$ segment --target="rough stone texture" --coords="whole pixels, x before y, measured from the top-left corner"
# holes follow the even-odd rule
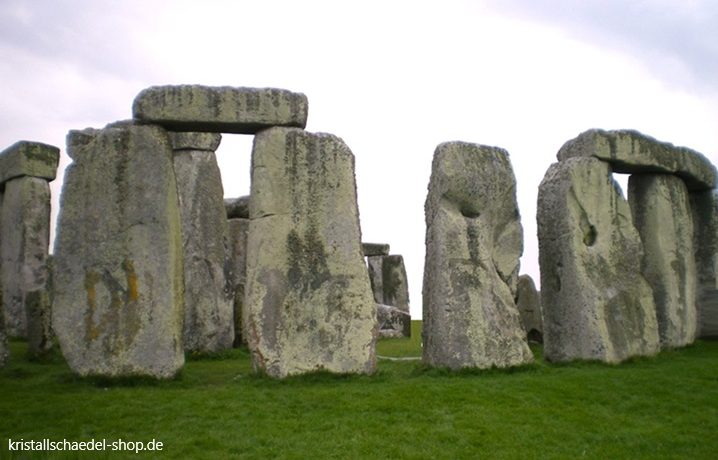
[[[3,368],[9,359],[9,353],[7,340],[7,336],[5,330],[5,318],[3,304],[3,286],[1,276],[0,278],[0,368]],[[0,216],[2,211],[3,193],[0,188]],[[2,230],[0,227],[0,246],[2,241]]]
[[[242,218],[247,219],[249,218],[249,206],[250,196],[241,196],[243,197],[225,199],[224,202],[226,213],[228,219]]]
[[[249,219],[244,218],[228,219],[230,248],[230,258],[234,296],[233,306],[234,316],[234,329],[235,333],[234,342],[235,347],[247,344],[247,333],[245,315],[244,301],[246,281],[246,270],[247,240],[249,228]]]
[[[515,366],[533,361],[514,301],[519,269],[519,258],[523,249],[522,233],[515,193],[515,180],[507,152],[502,149],[461,142],[439,144],[435,152],[426,206],[426,256],[423,291],[423,359],[428,365],[453,368],[473,367],[482,368]]]
[[[405,337],[409,337],[411,333],[410,322],[410,310],[407,277],[402,255],[387,255],[385,256],[371,256],[367,258],[369,272],[369,276],[374,297],[376,303],[394,307],[408,314],[409,318],[400,333],[406,334]],[[380,336],[386,336],[382,332],[382,322],[379,320],[380,330]]]
[[[32,319],[39,318],[37,309],[49,309],[49,304],[42,304],[42,299],[47,299],[48,281],[47,261],[48,257],[50,217],[50,187],[45,179],[26,176],[21,176],[6,182],[0,224],[2,234],[0,276],[4,289],[3,298],[7,332],[9,336],[27,337],[29,308],[33,310]],[[33,325],[35,332],[39,326]]]
[[[0,152],[0,185],[11,179],[24,176],[43,178],[50,181],[56,177],[57,170],[59,162],[59,148],[38,142],[20,141]]]
[[[390,245],[386,244],[376,243],[362,243],[362,251],[363,255],[367,257],[389,255],[390,249]]]
[[[139,121],[157,124],[174,131],[201,131],[246,134],[254,134],[264,129],[274,126],[305,127],[308,113],[308,101],[304,94],[271,88],[215,87],[195,85],[180,85],[178,86],[157,86],[148,88],[140,92],[133,102],[133,117]]]
[[[718,337],[718,191],[714,190],[694,192],[689,195],[694,225],[694,250],[697,273],[697,290],[698,336],[703,338],[712,337]]]
[[[410,313],[393,306],[376,303],[377,313],[377,320],[379,327],[379,336],[385,338],[391,338],[410,337],[411,321]]]
[[[229,256],[229,232],[223,200],[223,190],[220,172],[214,152],[195,150],[180,150],[174,152],[173,159],[180,205],[184,267],[184,349],[196,353],[211,353],[231,348],[234,341],[233,295]]]
[[[593,158],[573,158],[551,165],[539,188],[537,216],[541,275],[541,300],[544,322],[544,355],[548,361],[593,360],[615,363],[636,355],[653,355],[659,351],[659,336],[652,290],[641,273],[643,250],[639,234],[633,225],[630,209],[617,184],[612,179],[609,164]]]
[[[252,177],[247,262],[247,280],[248,340],[255,368],[275,378],[320,370],[338,373],[371,373],[375,372],[376,312],[366,267],[361,252],[361,240],[354,174],[354,156],[342,140],[333,135],[308,133],[298,129],[274,128],[259,133],[255,138],[252,157]]]
[[[221,141],[221,134],[217,133],[197,132],[170,132],[168,133],[173,150],[198,150],[215,152],[219,146]]]
[[[593,129],[585,132],[564,144],[557,154],[559,161],[578,156],[592,156],[610,163],[614,172],[623,173],[666,173],[678,175],[685,181],[689,190],[712,189],[716,187],[716,169],[705,156],[688,148],[675,146],[669,143],[661,142],[635,131],[628,130],[606,131]]]
[[[693,221],[686,186],[678,176],[668,175],[640,174],[631,176],[629,180],[628,197],[634,224],[640,234],[644,250],[642,262],[642,273],[652,287],[658,323],[661,346],[665,348],[686,346],[695,340],[697,326],[696,295],[697,283],[695,259],[693,245]]]
[[[166,132],[158,126],[127,126],[97,130],[71,131],[68,137],[68,152],[75,161],[66,170],[54,257],[54,282],[53,327],[70,368],[81,375],[116,376],[148,376],[165,379],[174,376],[183,365],[182,325],[184,308],[181,227],[176,183],[172,163],[172,152]]]
[[[543,319],[542,315],[540,293],[536,288],[533,279],[528,275],[524,274],[519,276],[516,300],[516,304],[519,311],[524,329],[526,332],[528,341],[543,343]]]

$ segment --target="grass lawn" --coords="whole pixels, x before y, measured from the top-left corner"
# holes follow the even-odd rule
[[[450,372],[426,368],[418,361],[381,359],[376,376],[337,376],[318,374],[278,381],[252,375],[248,352],[240,349],[214,359],[190,360],[179,378],[164,383],[136,380],[112,382],[75,378],[58,355],[46,363],[30,363],[24,359],[25,343],[13,340],[11,363],[0,372],[0,458],[280,458],[303,459],[326,458],[646,458],[718,459],[718,342],[700,341],[690,347],[615,366],[590,363],[551,366],[542,361],[540,347],[535,348],[537,364],[512,370]],[[8,451],[8,441],[45,439],[79,441],[96,439],[163,442],[163,451],[151,453],[34,454]],[[377,345],[379,356],[420,356],[420,322],[414,322],[414,338],[383,340]]]

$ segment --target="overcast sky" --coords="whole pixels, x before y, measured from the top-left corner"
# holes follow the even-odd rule
[[[718,164],[718,2],[711,0],[586,0],[382,1],[340,2],[336,1],[2,0],[0,4],[0,83],[3,93],[0,114],[0,149],[22,139],[42,141],[62,148],[61,171],[70,162],[64,153],[66,131],[104,125],[131,116],[131,103],[140,89],[157,84],[191,84],[279,87],[305,93],[309,99],[308,130],[335,134],[343,138],[355,154],[359,203],[364,241],[390,243],[393,253],[403,254],[409,275],[412,315],[420,318],[425,225],[423,209],[434,148],[443,141],[459,140],[503,147],[509,151],[518,183],[518,198],[526,240],[522,269],[538,282],[538,254],[535,222],[537,187],[562,143],[589,128],[637,129],[656,138],[697,149]],[[248,194],[251,137],[225,135],[218,153],[226,197]],[[63,172],[53,184],[53,212],[55,216]]]

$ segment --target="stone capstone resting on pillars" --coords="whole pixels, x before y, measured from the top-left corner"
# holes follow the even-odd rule
[[[628,197],[634,224],[640,234],[644,250],[642,262],[642,273],[652,287],[657,316],[661,346],[665,348],[679,347],[691,344],[695,340],[697,327],[696,294],[697,284],[695,259],[693,247],[693,218],[691,213],[687,189],[683,181],[677,176],[662,174],[634,174],[629,178]]]
[[[223,190],[220,172],[214,153],[221,141],[221,135],[214,133],[172,133],[168,134],[174,151],[173,162],[178,192],[182,225],[182,236],[184,267],[184,350],[196,353],[211,353],[231,348],[234,340],[233,301],[234,294],[231,277],[229,254],[229,232],[223,198]]]
[[[633,356],[652,355],[659,351],[659,336],[652,290],[641,273],[643,250],[638,232],[633,225],[630,209],[618,186],[612,179],[609,165],[595,158],[582,157],[568,159],[551,165],[539,187],[537,214],[541,279],[541,300],[544,322],[544,355],[547,360],[557,362],[579,359],[616,363]]]
[[[68,154],[74,161],[67,169],[62,193],[54,260],[54,283],[53,326],[65,357],[72,370],[78,374],[110,377],[143,376],[170,378],[180,370],[184,362],[182,331],[184,305],[183,265],[180,212],[171,149],[167,133],[162,128],[123,123],[97,130],[71,131],[68,136]]]
[[[423,358],[428,365],[455,369],[469,367],[483,368],[516,366],[532,362],[533,356],[528,346],[514,298],[516,294],[520,255],[523,249],[522,231],[516,199],[514,176],[506,150],[461,142],[439,144],[435,152],[426,206],[426,256],[423,292],[424,301]]]
[[[173,131],[186,131],[252,134],[274,126],[282,126],[304,128],[306,124],[308,111],[308,100],[304,94],[273,88],[215,87],[196,85],[171,85],[150,87],[140,92],[135,99],[133,105],[133,118],[139,122],[156,124]]]
[[[342,140],[333,135],[308,133],[299,129],[273,128],[257,133],[253,145],[250,211],[250,228],[248,237],[246,302],[248,338],[254,368],[275,378],[321,370],[337,373],[371,373],[375,372],[376,310],[361,250],[361,239],[354,173],[354,156]]]
[[[2,300],[7,335],[28,338],[28,354],[30,358],[40,357],[52,348],[50,317],[51,311],[48,259],[50,220],[50,191],[49,182],[55,178],[59,160],[59,148],[36,142],[20,141],[0,153],[0,188],[3,196],[0,217],[0,282],[3,292]]]

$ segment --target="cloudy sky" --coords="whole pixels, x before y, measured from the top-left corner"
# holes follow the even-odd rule
[[[538,185],[563,142],[590,128],[635,128],[656,138],[697,149],[718,164],[718,2],[711,0],[548,0],[338,1],[1,0],[0,5],[0,84],[3,92],[0,119],[0,149],[22,139],[48,142],[63,149],[62,169],[70,162],[64,153],[67,130],[96,127],[131,116],[131,102],[140,90],[150,85],[193,83],[211,85],[278,87],[306,93],[310,102],[308,130],[334,133],[344,139],[355,154],[358,193],[364,240],[390,243],[393,253],[403,254],[408,268],[413,316],[420,317],[425,224],[423,210],[434,147],[443,141],[460,140],[503,147],[509,151],[518,182],[518,199],[526,238],[522,270],[538,280],[535,210]],[[226,135],[218,153],[226,197],[248,194],[251,137]],[[53,211],[56,215],[62,175],[53,183]]]

